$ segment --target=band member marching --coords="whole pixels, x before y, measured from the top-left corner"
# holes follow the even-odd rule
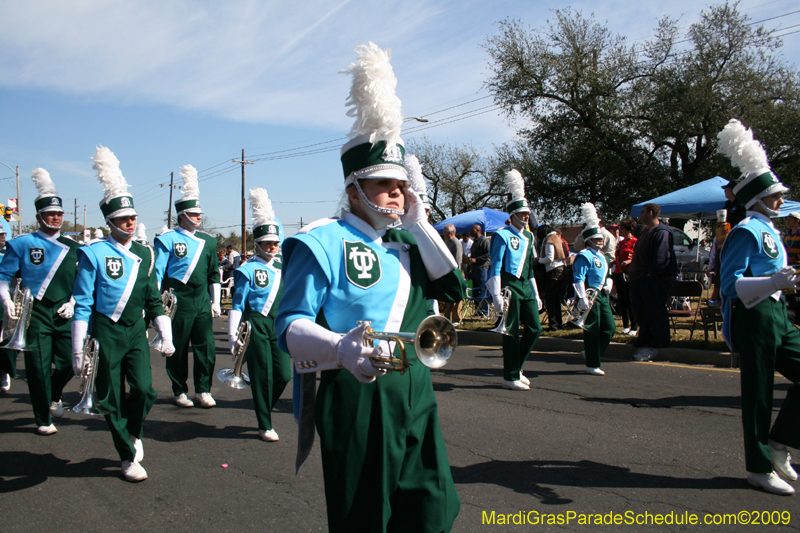
[[[25,334],[27,345],[24,355],[27,380],[38,434],[51,435],[58,431],[51,418],[63,415],[62,390],[72,377],[71,364],[70,324],[74,310],[72,288],[75,281],[78,243],[60,235],[63,215],[62,201],[48,172],[40,167],[33,170],[32,178],[39,192],[35,205],[39,230],[35,233],[18,237],[8,242],[7,251],[0,265],[0,295],[6,316],[12,318],[26,318],[18,316],[9,285],[13,277],[19,272],[21,280],[20,289],[29,288],[34,299],[30,314],[30,323]],[[15,363],[17,352],[4,349],[5,354],[0,357],[5,363]],[[2,370],[14,376],[16,364]],[[24,328],[23,320],[19,320],[17,328]],[[51,376],[51,365],[56,366]]]
[[[276,323],[280,346],[291,354],[302,396],[296,414],[300,421],[297,461],[302,462],[313,441],[313,428],[307,440],[308,423],[315,423],[320,436],[329,531],[450,531],[460,506],[438,421],[437,407],[429,369],[420,363],[412,343],[407,343],[408,371],[387,374],[373,365],[369,356],[401,356],[396,342],[363,341],[368,320],[375,331],[414,332],[430,311],[429,298],[452,302],[464,297],[465,285],[453,257],[428,221],[419,197],[408,185],[400,129],[403,119],[398,98],[393,94],[396,83],[387,52],[372,44],[358,46],[359,58],[349,69],[353,76],[348,115],[358,117],[349,142],[341,150],[348,207],[340,218],[322,219],[309,225],[284,243],[284,292]],[[314,410],[315,371],[323,372]],[[400,219],[403,229],[387,229]]]
[[[193,377],[195,392],[195,400],[201,407],[211,408],[217,405],[210,392],[216,357],[212,318],[220,317],[220,279],[216,253],[217,239],[199,230],[202,218],[196,169],[191,165],[185,165],[180,172],[184,182],[182,189],[183,198],[175,202],[179,225],[176,229],[167,231],[155,238],[157,280],[161,291],[173,290],[177,299],[177,308],[173,321],[173,330],[176,352],[166,363],[167,373],[171,381],[175,404],[181,407],[191,407],[195,404],[188,397],[188,348],[191,341],[193,356]]]
[[[498,314],[505,312],[502,289],[509,288],[511,293],[508,309],[507,327],[509,334],[503,336],[503,388],[514,390],[530,390],[530,381],[523,375],[522,368],[542,330],[539,318],[539,311],[542,307],[534,275],[533,260],[535,256],[533,236],[527,228],[531,212],[524,190],[524,184],[521,174],[515,169],[506,174],[505,179],[510,198],[506,207],[511,223],[495,232],[490,245],[491,264],[487,286]],[[524,329],[521,340],[519,333],[520,324]]]
[[[274,324],[282,292],[281,269],[281,257],[276,255],[280,244],[280,227],[275,217],[266,189],[257,188],[250,191],[250,202],[254,217],[254,234],[256,256],[234,271],[234,292],[229,319],[229,337],[232,354],[237,348],[237,331],[242,320],[250,322],[252,331],[245,357],[247,364],[260,438],[268,442],[278,441],[279,437],[271,422],[271,411],[291,379],[292,369],[289,355],[278,347]]]
[[[747,207],[747,217],[731,230],[721,250],[721,287],[724,336],[730,347],[740,353],[740,367],[742,415],[748,483],[772,493],[785,495],[794,494],[795,490],[787,481],[797,481],[798,475],[791,465],[791,456],[786,446],[800,449],[800,333],[788,319],[783,289],[796,289],[800,278],[792,267],[787,267],[787,257],[777,230],[770,219],[779,216],[784,192],[790,190],[771,172],[765,151],[749,130],[733,118],[718,136],[718,151],[729,157],[742,174],[733,191],[737,199]],[[773,406],[773,388],[775,370],[793,382],[771,429]]]
[[[137,215],[117,158],[108,148],[99,146],[94,156],[93,166],[104,189],[104,196],[100,208],[110,229],[109,237],[98,239],[79,250],[78,276],[75,285],[75,319],[72,326],[73,371],[79,376],[84,368],[84,343],[88,334],[99,342],[99,355],[94,380],[99,406],[111,431],[113,442],[122,462],[122,472],[126,481],[141,481],[147,478],[146,470],[139,464],[143,459],[142,424],[157,396],[152,384],[149,346],[145,332],[148,321],[153,320],[162,338],[164,356],[174,352],[170,321],[164,314],[155,279],[153,250],[134,242]]]
[[[584,323],[584,355],[586,366],[585,370],[587,374],[601,376],[606,373],[601,369],[601,357],[610,343],[616,328],[616,324],[608,299],[612,284],[609,274],[609,268],[606,256],[603,252],[604,236],[600,228],[595,206],[589,202],[581,206],[583,221],[585,226],[581,234],[587,247],[577,254],[573,266],[574,274],[573,278],[578,308],[581,311],[589,310]],[[593,303],[587,296],[587,287],[596,291]]]

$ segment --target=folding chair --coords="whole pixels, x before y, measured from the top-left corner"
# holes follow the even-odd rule
[[[719,330],[717,324],[722,323],[723,319],[721,312],[721,308],[717,307],[705,307],[700,310],[702,324],[705,335],[705,340],[707,341],[709,337],[709,327],[713,325],[714,331],[714,339],[718,339],[718,332]]]
[[[677,329],[678,319],[687,318],[691,320],[693,316],[690,338],[691,341],[700,311],[700,303],[704,288],[701,282],[697,281],[675,281],[669,294],[670,298],[670,308],[668,312],[672,325],[674,333],[677,334]],[[689,303],[689,309],[678,309],[676,303],[681,301],[684,297]]]
[[[226,281],[221,284],[221,299],[231,299],[234,282],[233,275],[226,280]]]

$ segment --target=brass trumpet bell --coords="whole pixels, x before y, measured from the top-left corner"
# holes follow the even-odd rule
[[[234,364],[234,368],[220,369],[216,374],[218,379],[224,384],[232,388],[240,390],[250,387],[250,379],[248,375],[242,371],[246,353],[252,332],[252,324],[248,321],[242,321],[239,325],[237,332],[237,337],[235,354],[233,354]]]
[[[13,332],[6,344],[0,346],[0,348],[18,351],[29,351],[26,334],[30,321],[34,298],[31,291],[28,287],[22,288],[18,282],[14,297],[14,301],[18,318],[14,327]]]
[[[371,328],[367,328],[364,335],[365,345],[369,340],[393,341],[397,343],[401,352],[401,358],[397,358],[391,355],[385,356],[375,356],[370,358],[371,363],[377,368],[386,370],[390,372],[396,371],[404,374],[408,367],[408,360],[406,354],[405,343],[413,343],[418,360],[424,365],[432,369],[441,368],[446,364],[457,348],[457,333],[455,328],[449,320],[442,316],[432,315],[423,320],[416,331],[412,333],[405,332],[397,333],[376,332]]]

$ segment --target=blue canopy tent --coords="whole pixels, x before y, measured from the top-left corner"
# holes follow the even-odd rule
[[[643,206],[648,203],[656,203],[661,207],[661,216],[668,216],[676,218],[697,219],[716,219],[716,211],[724,208],[726,199],[722,186],[729,182],[726,178],[715,177],[693,185],[635,205],[631,208],[631,216],[636,217],[640,216]],[[800,202],[787,201],[781,207],[780,217],[788,216],[792,212],[800,211]]]
[[[441,221],[433,226],[437,231],[441,232],[446,225],[453,224],[456,228],[457,233],[469,232],[472,226],[476,224],[480,225],[483,229],[484,233],[490,233],[505,226],[509,217],[508,213],[495,209],[484,207],[484,208],[460,214]]]

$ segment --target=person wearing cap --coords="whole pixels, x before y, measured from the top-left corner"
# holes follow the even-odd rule
[[[787,260],[789,264],[800,264],[800,212],[792,212],[786,219],[790,231],[784,236],[783,242],[786,248],[788,256]]]
[[[17,237],[7,242],[7,250],[0,265],[0,297],[7,317],[18,319],[10,284],[15,275],[19,273],[22,288],[29,288],[33,297],[29,326],[26,331],[27,349],[24,354],[27,381],[38,434],[47,436],[58,432],[51,418],[63,416],[61,397],[63,389],[72,377],[71,364],[70,323],[74,313],[74,301],[72,297],[72,287],[75,282],[78,244],[60,234],[63,217],[62,201],[48,172],[40,167],[33,170],[32,179],[37,187],[39,194],[34,203],[39,230],[35,233]],[[5,356],[0,358],[4,366],[1,370],[13,377],[15,373],[16,351],[4,350]]]
[[[783,289],[796,289],[800,279],[793,267],[787,266],[787,255],[781,244],[780,234],[770,219],[779,216],[784,193],[789,190],[770,170],[766,154],[761,145],[738,120],[732,119],[718,136],[718,151],[730,158],[744,176],[733,189],[737,199],[747,207],[747,217],[730,231],[721,253],[721,288],[724,337],[731,348],[740,354],[741,397],[746,466],[749,484],[780,495],[793,495],[796,489],[788,482],[797,482],[798,476],[791,464],[791,456],[787,447],[800,448],[800,333],[788,319]],[[773,391],[775,370],[793,383],[773,424]]]
[[[510,197],[505,209],[510,215],[510,224],[496,231],[490,242],[491,265],[486,286],[499,316],[507,311],[506,325],[509,335],[503,335],[503,388],[514,390],[530,390],[530,381],[523,375],[522,368],[542,330],[539,315],[542,305],[538,292],[534,271],[534,237],[527,228],[531,215],[531,210],[524,194],[524,184],[521,174],[516,170],[510,170],[505,178]],[[502,292],[508,287],[512,294],[506,308]],[[523,333],[520,339],[519,327],[523,326]]]
[[[219,270],[216,255],[217,239],[206,233],[198,230],[202,219],[196,169],[191,165],[184,165],[181,172],[184,182],[182,189],[183,198],[175,202],[179,225],[155,238],[156,260],[156,273],[160,290],[165,291],[172,289],[177,299],[177,309],[173,319],[173,330],[176,353],[166,361],[166,370],[172,384],[173,402],[180,407],[193,407],[194,403],[188,396],[188,349],[191,341],[193,357],[193,376],[196,402],[203,408],[212,408],[217,404],[210,392],[216,359],[212,319],[221,315],[220,301],[221,291]]]
[[[256,256],[234,271],[234,291],[228,325],[229,340],[232,354],[236,354],[239,327],[243,320],[250,323],[251,334],[245,356],[260,438],[268,443],[278,441],[279,437],[272,424],[271,412],[291,378],[292,370],[289,355],[278,347],[275,329],[275,320],[281,299],[282,285],[281,257],[277,255],[281,242],[281,231],[279,222],[275,219],[270,200],[265,189],[257,188],[250,191],[250,204],[255,216],[253,233]]]
[[[143,439],[143,422],[157,396],[152,384],[150,353],[146,333],[147,324],[152,320],[163,340],[162,353],[167,356],[174,352],[170,320],[164,313],[154,274],[155,258],[153,249],[135,242],[137,215],[117,158],[107,147],[99,146],[93,158],[93,166],[104,189],[104,196],[100,208],[110,229],[109,237],[97,239],[79,249],[78,273],[74,288],[75,306],[75,319],[72,325],[72,367],[76,376],[81,376],[86,364],[84,345],[88,335],[97,340],[99,347],[96,366],[93,370],[98,410],[103,412],[112,436],[113,443],[120,457],[123,476],[129,483],[147,479],[147,473],[140,463],[144,459]]]
[[[594,205],[589,202],[581,206],[585,227],[581,232],[586,247],[577,254],[573,264],[573,279],[578,308],[581,312],[588,311],[583,327],[584,350],[582,354],[585,360],[585,373],[602,377],[605,373],[601,368],[601,359],[613,336],[616,326],[608,299],[613,284],[610,277],[609,266],[605,255],[602,251],[604,236],[600,230],[599,223]],[[594,289],[596,291],[593,303],[588,297],[587,289]]]
[[[419,195],[410,187],[404,164],[404,147],[400,134],[402,115],[388,53],[371,43],[357,47],[359,60],[349,67],[353,75],[350,104],[359,118],[341,152],[347,207],[339,217],[312,222],[284,243],[284,291],[276,322],[279,346],[293,357],[295,415],[299,420],[298,469],[311,449],[314,421],[320,438],[329,531],[334,532],[363,531],[450,531],[460,506],[440,428],[430,369],[421,363],[411,342],[405,345],[408,370],[389,373],[372,365],[370,357],[401,356],[396,342],[363,340],[368,325],[378,332],[414,332],[430,312],[429,298],[452,302],[464,297],[465,285],[455,260],[427,219]],[[315,408],[316,371],[322,372]]]

